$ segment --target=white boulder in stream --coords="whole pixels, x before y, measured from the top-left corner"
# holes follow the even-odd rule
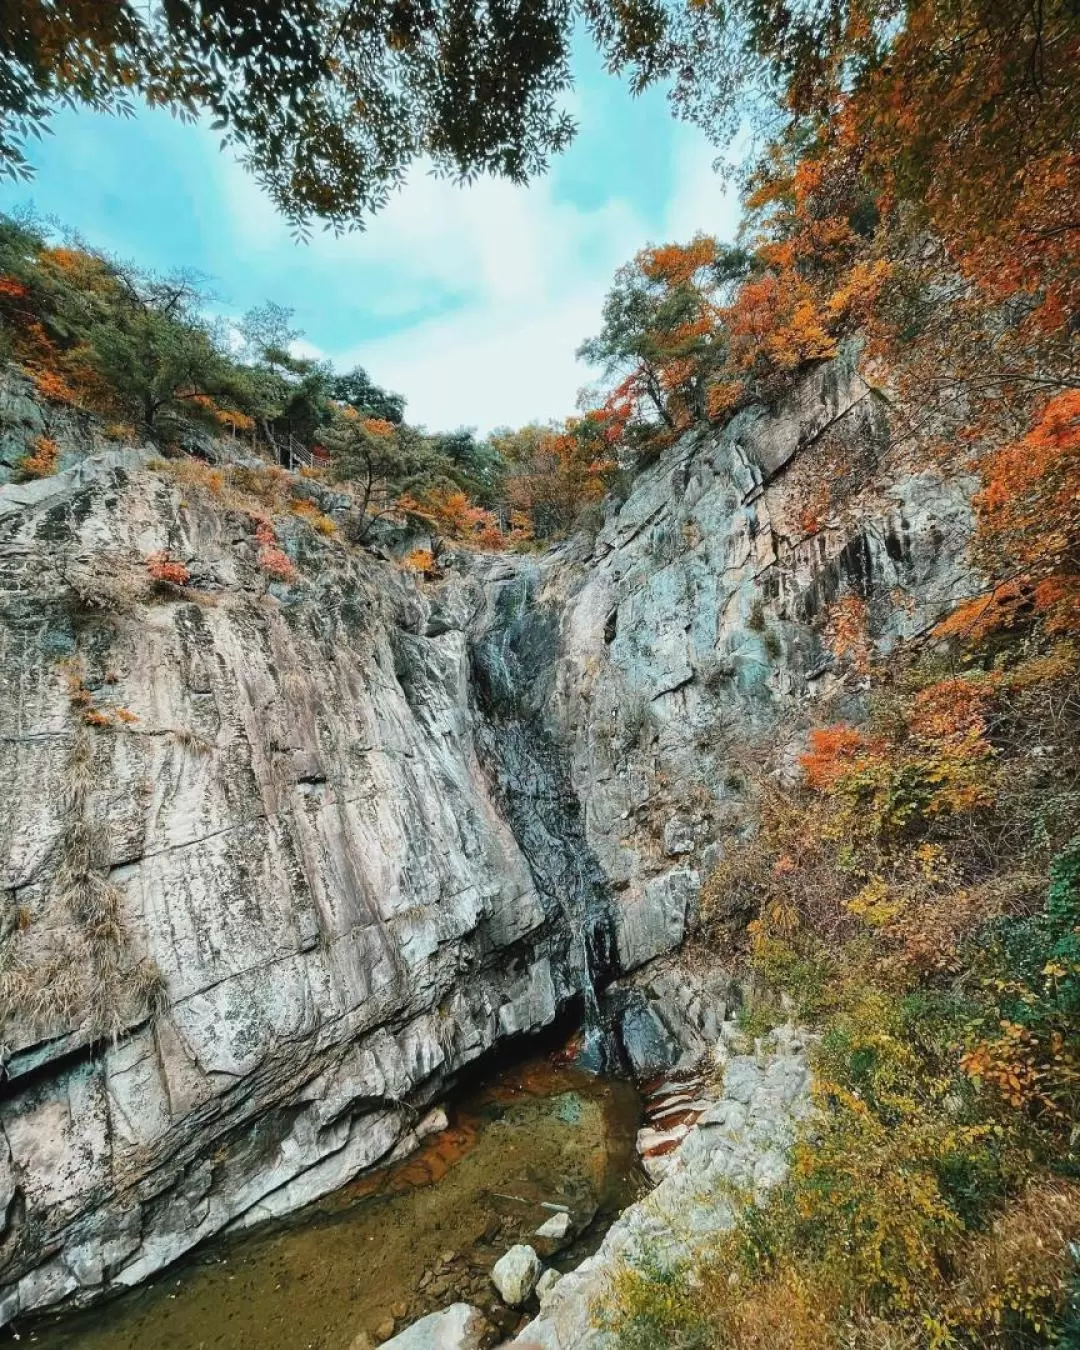
[[[482,1314],[477,1308],[465,1303],[456,1303],[447,1308],[424,1317],[385,1343],[382,1350],[479,1350],[487,1327]]]
[[[519,1307],[527,1301],[535,1289],[541,1274],[541,1262],[533,1248],[526,1244],[518,1244],[508,1250],[492,1269],[491,1278],[504,1302],[513,1307]]]
[[[565,1239],[570,1235],[573,1225],[570,1214],[565,1211],[560,1211],[554,1214],[538,1227],[535,1235],[540,1238],[557,1242]]]

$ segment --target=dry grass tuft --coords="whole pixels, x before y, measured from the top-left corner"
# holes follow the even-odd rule
[[[114,614],[131,614],[152,597],[153,584],[143,568],[127,557],[111,553],[96,553],[89,559],[78,560],[67,569],[65,579],[71,593],[81,609],[101,611]]]
[[[214,748],[214,742],[187,727],[174,728],[171,733],[176,742],[197,755],[209,755]]]
[[[153,1015],[168,1005],[162,973],[150,959],[133,962],[123,916],[124,894],[109,879],[108,836],[94,806],[94,736],[81,703],[82,683],[76,667],[68,673],[74,713],[83,717],[74,728],[64,796],[65,829],[60,839],[51,883],[37,915],[21,910],[19,920],[0,945],[0,1023],[19,1022],[39,1036],[86,1029],[93,1037],[118,1036],[127,1022],[143,1008]]]
[[[1068,1300],[1080,1267],[1077,1245],[1080,1241],[1080,1182],[1058,1178],[1037,1179],[985,1232],[972,1237],[959,1263],[963,1273],[949,1308],[949,1322],[962,1329],[981,1346],[1003,1348],[1017,1343],[1021,1332],[1038,1332]]]

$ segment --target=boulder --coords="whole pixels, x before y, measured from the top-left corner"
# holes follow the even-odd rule
[[[491,1278],[504,1302],[514,1308],[525,1303],[536,1288],[541,1272],[541,1262],[534,1249],[527,1244],[517,1244],[504,1254],[492,1269]]]
[[[546,1268],[537,1283],[535,1293],[542,1306],[547,1297],[562,1278],[561,1272],[551,1268]]]
[[[424,1317],[385,1343],[384,1350],[479,1350],[487,1327],[482,1314],[477,1308],[465,1303],[456,1303],[447,1308]]]
[[[535,1236],[550,1241],[561,1241],[567,1238],[572,1231],[573,1223],[570,1214],[563,1210],[552,1215],[536,1229]]]

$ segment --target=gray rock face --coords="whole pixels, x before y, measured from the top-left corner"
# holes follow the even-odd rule
[[[491,1272],[491,1278],[503,1301],[511,1307],[519,1307],[527,1301],[535,1289],[541,1274],[541,1263],[534,1249],[526,1244],[515,1244],[495,1264]]]
[[[107,450],[110,446],[89,415],[60,404],[49,404],[38,399],[32,378],[13,367],[0,367],[0,484],[4,484],[19,476],[24,461],[35,454],[43,437],[54,442],[58,450],[58,469],[69,469],[88,455]]]
[[[621,1054],[642,1072],[675,1061],[709,1039],[727,1001],[723,989],[685,994],[663,960],[694,922],[700,884],[747,815],[740,753],[757,743],[790,760],[823,688],[859,689],[821,646],[826,605],[847,592],[863,599],[877,646],[923,630],[972,582],[964,562],[970,484],[907,475],[891,457],[876,399],[843,362],[812,371],[782,408],[744,412],[724,429],[687,436],[644,473],[598,535],[528,557],[468,557],[438,586],[293,523],[278,530],[302,580],[267,585],[250,515],[193,476],[148,469],[146,450],[104,450],[93,428],[37,406],[24,379],[0,386],[0,433],[9,467],[42,432],[58,439],[61,475],[0,489],[0,999],[5,1076],[0,1093],[0,1321],[140,1281],[209,1235],[297,1208],[411,1144],[426,1111],[462,1069],[503,1039],[539,1029],[572,1001],[615,1029]],[[861,455],[866,469],[812,537],[797,524],[798,476],[834,436]],[[147,562],[157,553],[185,565],[190,586],[154,583]]]
[[[503,1038],[543,1027],[581,986],[582,953],[555,895],[541,890],[497,802],[476,746],[468,636],[461,624],[481,600],[464,581],[443,588],[436,636],[427,635],[433,600],[399,569],[296,530],[285,541],[312,580],[268,594],[255,560],[251,521],[130,454],[110,453],[44,481],[0,488],[0,714],[4,1041],[6,1076],[0,1110],[0,1181],[6,1198],[0,1319],[140,1281],[211,1233],[295,1209],[391,1154],[457,1070]],[[188,565],[194,585],[185,592],[152,586],[146,559],[163,551]]]
[[[550,565],[538,590],[561,615],[561,640],[551,713],[570,752],[570,782],[583,807],[584,839],[612,890],[613,947],[622,972],[644,964],[678,945],[695,916],[698,891],[728,838],[747,824],[745,754],[766,754],[780,772],[793,763],[822,695],[847,692],[857,716],[859,677],[834,660],[822,641],[830,603],[849,594],[865,604],[870,643],[880,651],[931,626],[957,599],[978,589],[964,557],[972,526],[969,480],[910,474],[889,441],[880,398],[863,383],[848,358],[813,370],[780,408],[742,412],[722,430],[686,435],[635,481],[629,497],[603,527],[587,560],[567,548]],[[830,446],[858,467],[852,479],[830,483],[833,499],[826,517],[809,535],[803,515],[809,487]],[[636,1014],[630,1039],[657,1051],[657,1035]]]
[[[487,1325],[480,1311],[466,1303],[456,1303],[445,1309],[425,1317],[384,1343],[385,1350],[480,1350]]]

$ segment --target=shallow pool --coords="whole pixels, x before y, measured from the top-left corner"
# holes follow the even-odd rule
[[[566,1207],[584,1230],[572,1246],[547,1255],[548,1264],[567,1269],[595,1248],[612,1217],[636,1196],[642,1184],[633,1147],[641,1103],[631,1084],[593,1077],[546,1060],[534,1060],[499,1072],[481,1088],[468,1092],[449,1107],[450,1128],[392,1167],[372,1173],[291,1217],[238,1238],[211,1242],[143,1287],[86,1312],[18,1327],[23,1345],[106,1350],[347,1350],[424,1314],[462,1298],[486,1308],[500,1334],[509,1334],[524,1316],[501,1307],[487,1275],[493,1263],[513,1242],[528,1240],[556,1207]]]

